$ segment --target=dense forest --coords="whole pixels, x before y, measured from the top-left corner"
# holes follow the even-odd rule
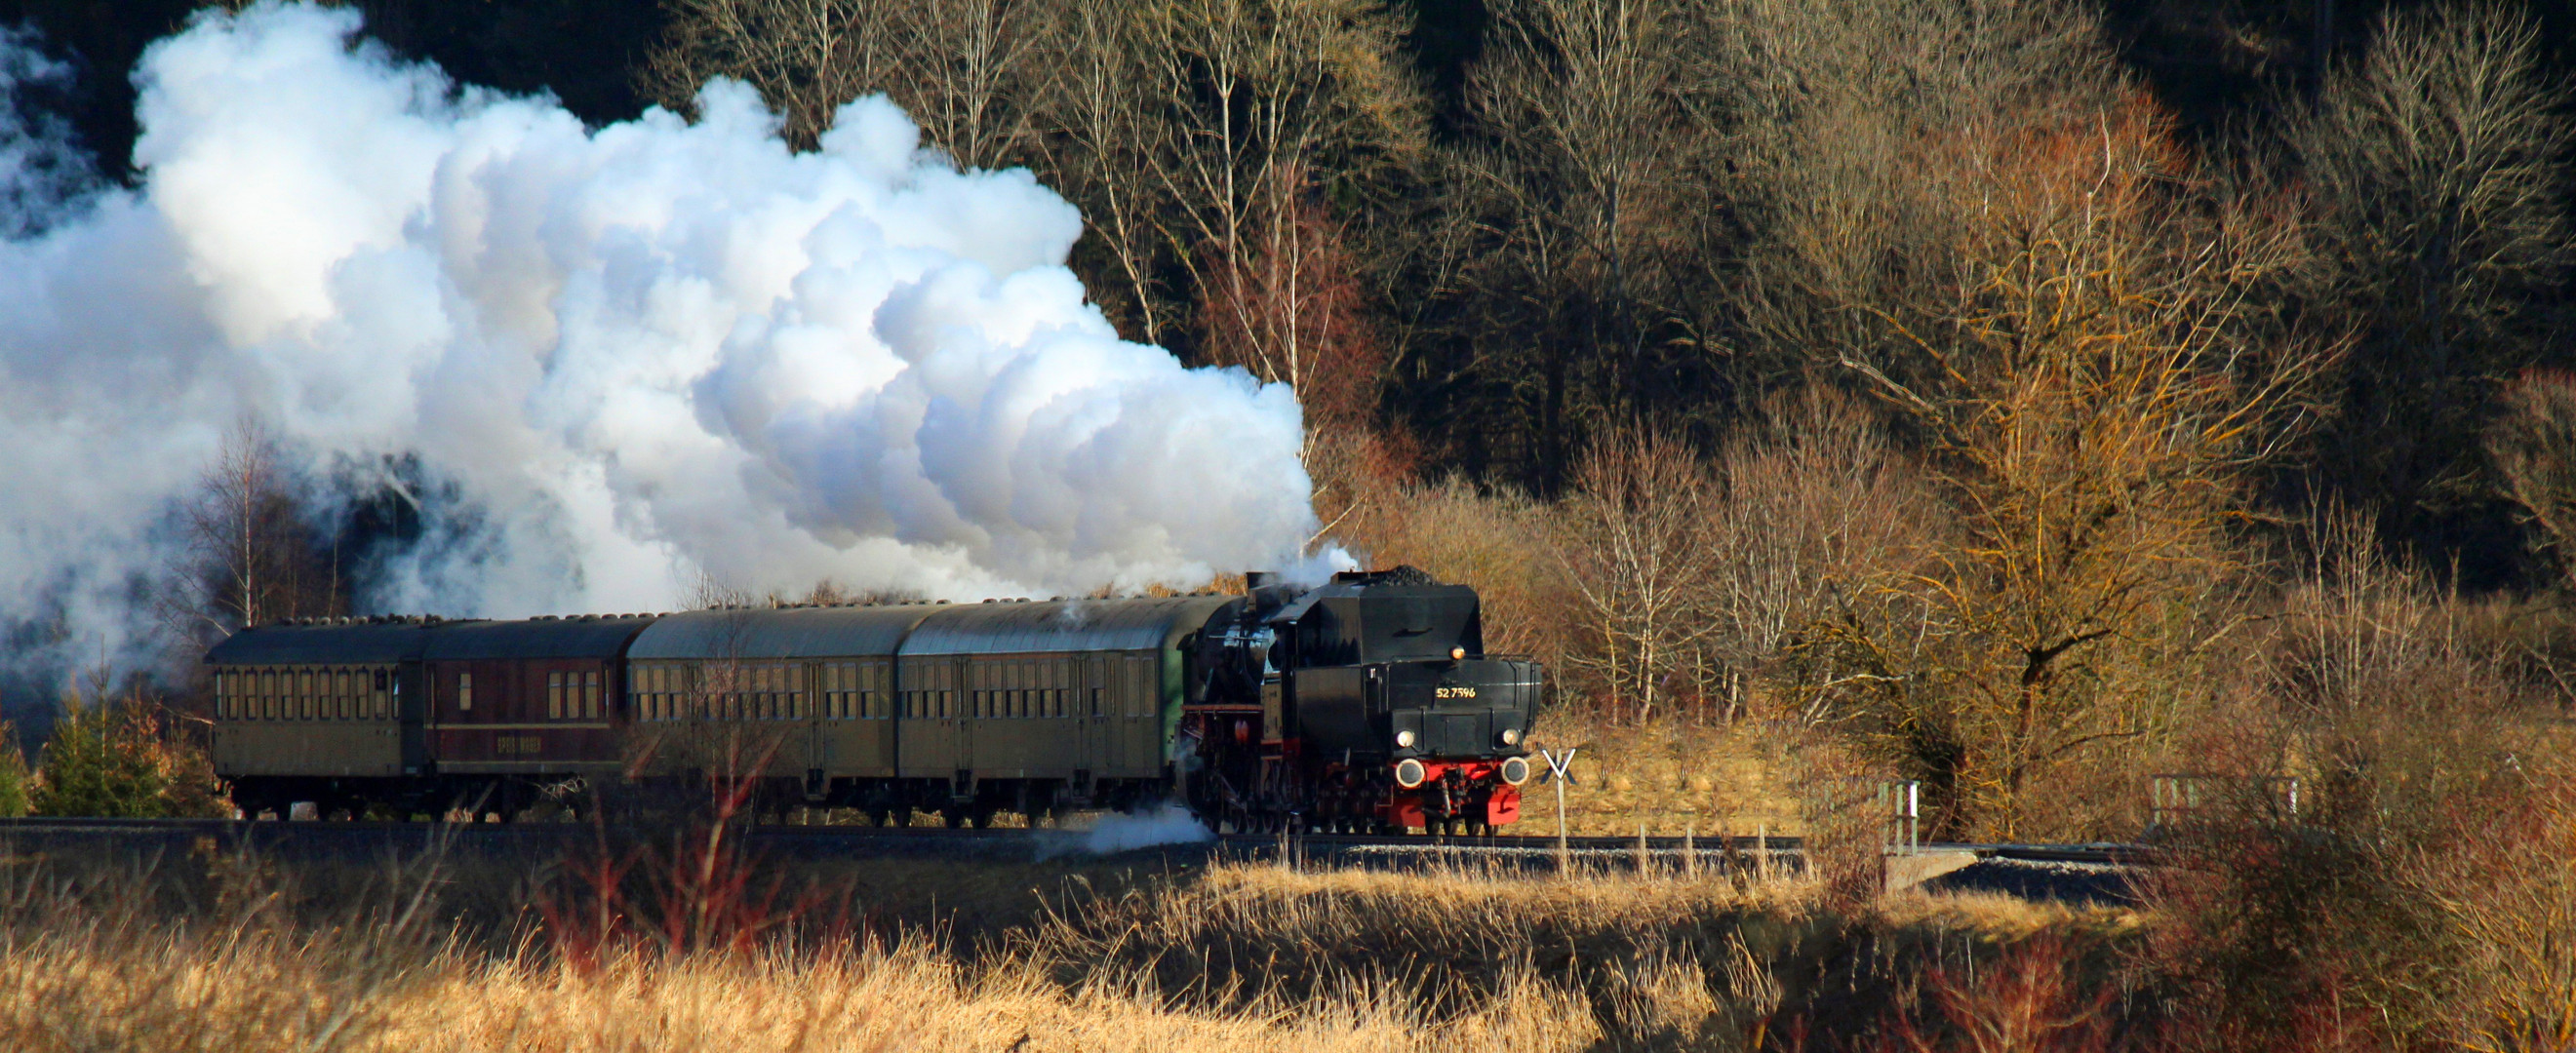
[[[961,165],[1030,168],[1086,217],[1073,264],[1123,335],[1297,387],[1324,530],[1377,563],[1411,562],[1484,589],[1500,645],[1549,659],[1565,702],[1613,723],[1785,722],[1828,729],[1866,763],[1928,782],[1945,836],[2096,836],[2134,828],[2139,772],[2212,749],[2209,728],[2290,728],[2231,764],[2317,764],[2316,713],[2424,703],[2527,712],[2565,699],[2563,595],[2576,551],[2576,378],[2567,374],[2571,9],[2553,4],[1851,2],[1847,0],[1524,0],[1384,6],[1359,0],[426,2],[364,2],[369,35],[469,82],[554,95],[593,123],[690,103],[708,77],[743,78],[771,101],[791,142],[811,147],[843,101],[886,91]],[[307,524],[266,496],[255,441],[208,470],[201,625],[345,609],[339,552],[399,523]],[[134,137],[130,63],[188,16],[189,3],[22,2],[7,10],[78,74],[18,102],[68,119],[113,180]],[[278,540],[255,576],[222,540]]]

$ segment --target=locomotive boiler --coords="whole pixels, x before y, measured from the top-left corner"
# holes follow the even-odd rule
[[[215,762],[247,813],[309,801],[328,814],[448,812],[459,807],[507,818],[547,798],[577,805],[639,785],[684,788],[715,774],[752,787],[762,807],[853,807],[887,824],[934,812],[951,825],[989,825],[1003,811],[1038,819],[1071,808],[1134,808],[1172,799],[1232,829],[1489,830],[1515,821],[1543,670],[1528,659],[1485,655],[1476,593],[1405,568],[1341,574],[1319,588],[1292,587],[1255,572],[1237,595],[727,608],[656,616],[582,616],[523,620],[324,619],[244,629],[208,652],[215,688]]]

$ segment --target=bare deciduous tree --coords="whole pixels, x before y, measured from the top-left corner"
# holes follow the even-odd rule
[[[1130,338],[1159,343],[1172,323],[1169,301],[1173,294],[1161,268],[1165,246],[1155,219],[1165,203],[1155,164],[1167,130],[1157,118],[1152,67],[1144,59],[1151,36],[1132,16],[1133,5],[1115,0],[1073,0],[1061,12],[1044,65],[1055,74],[1048,83],[1041,142],[1052,184],[1082,207],[1087,223],[1086,237],[1075,247],[1077,267],[1088,257],[1105,257],[1106,263],[1087,266],[1087,274],[1109,279],[1090,283],[1095,296],[1122,292],[1123,312],[1114,298],[1105,304]]]
[[[2125,91],[2097,26],[2082,8],[2040,0],[2017,0],[1969,5],[1932,0],[1767,0],[1721,7],[1709,26],[1711,120],[1727,174],[1717,193],[1740,230],[1725,251],[1700,254],[1694,261],[1719,270],[1709,284],[1739,328],[1744,368],[1756,374],[1792,369],[1847,348],[1890,348],[1904,343],[1883,318],[1907,313],[1927,287],[1954,287],[1965,279],[1960,251],[1989,198],[1993,156],[1970,145],[2078,118],[2118,105]]]
[[[1912,382],[1863,357],[1847,360],[1925,433],[1938,474],[1960,510],[1962,536],[1915,585],[1958,639],[1947,691],[1919,693],[1889,724],[1897,737],[1956,750],[1939,776],[1966,811],[1999,837],[2013,835],[2031,778],[2104,742],[2145,734],[2140,715],[2083,655],[2116,642],[2149,639],[2174,623],[2166,609],[2226,565],[2224,530],[2250,473],[2275,453],[2328,356],[2250,343],[2247,332],[2263,331],[2244,294],[2251,277],[2283,266],[2277,243],[2239,240],[2190,219],[2160,188],[2177,174],[2162,122],[2151,110],[2138,109],[1997,141],[1989,218],[1967,249],[1971,277],[1938,330],[1910,331],[1920,360],[1905,369]]]
[[[1043,30],[1033,25],[1039,7],[1014,0],[902,0],[893,3],[850,0],[665,0],[668,19],[663,42],[649,57],[641,75],[648,90],[667,105],[686,113],[703,84],[717,76],[737,77],[753,86],[783,116],[789,141],[800,148],[812,148],[841,105],[870,93],[885,92],[920,125],[928,142],[968,167],[996,167],[1016,161],[1031,131],[1035,45]]]
[[[2335,323],[2359,330],[2341,374],[2338,414],[2319,435],[2320,469],[2347,503],[2380,513],[2382,541],[2437,550],[2477,488],[2478,437],[2493,411],[2491,384],[2540,359],[2546,345],[2545,315],[2530,305],[2556,287],[2571,258],[2564,165],[2571,139],[2566,90],[2546,78],[2538,26],[2502,5],[2427,5],[2386,16],[2366,61],[2331,76],[2312,109],[2287,121],[2281,167],[2296,179],[2309,205],[2311,247],[2296,288]]]
[[[1672,346],[1700,349],[1707,334],[1695,315],[1701,298],[1683,283],[1707,210],[1703,173],[1710,141],[1692,103],[1700,80],[1697,25],[1685,5],[1664,0],[1521,0],[1496,6],[1484,58],[1469,77],[1474,137],[1448,154],[1451,204],[1471,233],[1447,248],[1464,255],[1457,276],[1467,307],[1464,339],[1496,341],[1507,350],[1500,366],[1527,407],[1542,489],[1554,489],[1568,460],[1570,437],[1589,427],[1614,427],[1645,409],[1650,360]]]
[[[1652,433],[1622,430],[1598,437],[1578,470],[1577,492],[1563,503],[1561,547],[1565,578],[1579,601],[1577,630],[1587,645],[1572,654],[1572,664],[1599,680],[1615,705],[1644,722],[1675,696],[1674,682],[1696,669],[1697,650],[1715,636],[1719,623],[1706,616],[1707,583],[1715,555],[1706,531],[1719,497],[1715,482],[1694,451],[1675,439]]]
[[[1706,582],[1705,615],[1716,624],[1712,653],[1720,664],[1730,716],[1743,707],[1743,679],[1795,656],[1804,638],[1848,600],[1882,589],[1890,578],[1918,570],[1943,537],[1948,513],[1874,417],[1831,388],[1812,387],[1774,399],[1765,420],[1725,447],[1715,468],[1723,488],[1707,526],[1714,551]],[[1810,721],[1827,719],[1836,684],[1868,671],[1818,667],[1814,692],[1795,701],[1798,715]]]
[[[1289,369],[1311,323],[1298,321],[1299,302],[1248,294],[1248,287],[1310,258],[1318,234],[1338,236],[1338,225],[1317,201],[1321,193],[1366,199],[1388,169],[1412,163],[1422,150],[1422,100],[1397,51],[1399,27],[1382,6],[1363,0],[1194,0],[1140,11],[1137,26],[1162,127],[1152,157],[1166,207],[1157,213],[1158,228],[1208,310],[1208,320],[1241,345],[1230,352],[1243,360]]]
[[[283,618],[336,613],[345,600],[337,579],[338,571],[317,556],[275,434],[256,419],[245,417],[226,434],[215,460],[202,474],[196,496],[184,510],[185,561],[176,571],[172,590],[162,606],[163,621],[183,639],[206,640],[245,627]]]

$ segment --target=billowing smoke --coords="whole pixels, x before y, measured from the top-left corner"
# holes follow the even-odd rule
[[[132,621],[137,585],[168,566],[171,511],[245,416],[265,421],[311,476],[362,488],[400,486],[421,505],[425,533],[370,576],[361,608],[504,616],[550,611],[668,609],[703,575],[745,590],[801,590],[819,580],[961,598],[1201,581],[1213,570],[1286,564],[1315,529],[1293,392],[1232,370],[1188,370],[1162,349],[1121,341],[1063,265],[1082,217],[1025,171],[962,171],[920,145],[914,124],[882,97],[847,104],[815,153],[792,154],[753,90],[722,80],[705,87],[696,124],[662,111],[592,130],[554,102],[453,85],[436,67],[399,61],[359,39],[359,18],[343,10],[263,4],[237,16],[212,13],[152,48],[138,66],[140,186],[57,194],[33,167],[59,155],[42,126],[0,126],[0,424],[0,618],[69,612],[74,647],[114,648]],[[0,88],[49,73],[18,41],[0,40]]]

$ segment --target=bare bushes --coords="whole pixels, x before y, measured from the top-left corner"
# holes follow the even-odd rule
[[[1628,718],[1647,720],[1666,707],[1685,706],[1700,719],[1730,720],[1747,714],[1821,716],[1796,687],[1775,681],[1805,637],[1843,603],[1926,557],[1944,516],[1872,415],[1829,391],[1814,389],[1773,401],[1765,421],[1748,427],[1713,459],[1704,459],[1677,439],[1645,431],[1607,434],[1582,461],[1576,490],[1559,508],[1559,547],[1576,614],[1571,682]]]
[[[2507,386],[2503,396],[2504,412],[2490,428],[2487,437],[2488,454],[2502,478],[2505,490],[2536,529],[2534,540],[2555,558],[2567,584],[2576,584],[2576,376],[2556,371],[2531,371]]]
[[[2561,771],[2501,808],[2464,813],[2457,849],[2426,860],[2432,872],[2427,891],[2458,930],[2463,975],[2444,1034],[2463,1048],[2484,1053],[2576,1048],[2576,781]],[[2486,802],[2462,802],[2460,807],[2475,808]]]
[[[2210,1044],[2312,1048],[2357,1042],[2413,1045],[2495,1025],[2463,1010],[2488,997],[2523,1006],[2550,984],[2523,951],[2504,950],[2498,932],[2548,940],[2555,913],[2526,901],[2563,878],[2566,856],[2550,826],[2571,786],[2530,700],[2500,667],[2470,608],[2433,592],[2420,573],[2381,557],[2367,528],[2335,528],[2257,647],[2229,721],[2209,728],[2190,752],[2223,776],[2208,810],[2172,830],[2186,869],[2168,875],[2162,903],[2173,919],[2161,953],[2189,994],[2186,1004],[2212,1024]]]

